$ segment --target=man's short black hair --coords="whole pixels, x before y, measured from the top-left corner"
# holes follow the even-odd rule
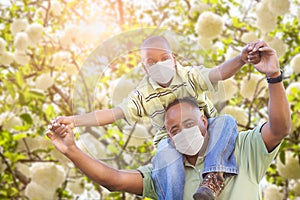
[[[186,103],[192,106],[193,107],[200,109],[199,108],[198,104],[195,98],[189,97],[185,97],[183,98],[175,99],[174,101],[169,104],[166,108],[166,112],[172,107],[180,103]]]
[[[171,51],[171,47],[167,39],[162,36],[157,35],[155,36],[151,36],[144,40],[141,46],[141,50],[149,48],[153,48],[153,44],[157,43],[161,43],[162,45],[162,43],[166,45],[167,49],[164,49],[170,51]]]

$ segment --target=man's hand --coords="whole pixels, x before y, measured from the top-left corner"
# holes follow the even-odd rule
[[[261,41],[255,41],[250,43],[242,50],[241,54],[241,58],[244,63],[247,63],[256,64],[260,62],[260,53],[257,51],[253,52],[254,47],[261,44]]]
[[[57,118],[53,120],[52,125],[55,123],[59,124],[63,125],[62,124],[66,125],[71,128],[71,129],[75,127],[75,123],[74,116],[61,116],[57,117]]]
[[[67,126],[55,123],[53,124],[52,124],[46,134],[47,136],[55,146],[61,153],[66,154],[69,148],[76,147],[76,145],[74,139],[74,134],[71,128]]]
[[[275,77],[279,75],[280,75],[280,68],[277,55],[276,56],[276,51],[267,45],[268,44],[263,41],[259,41],[261,42],[255,44],[252,51],[248,55],[257,54],[258,51],[260,55],[260,61],[257,63],[253,63],[255,68],[260,72],[266,74],[267,77]]]

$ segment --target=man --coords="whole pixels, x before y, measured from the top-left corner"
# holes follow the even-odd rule
[[[171,101],[177,98],[189,97],[196,98],[199,106],[205,113],[209,117],[216,117],[216,110],[204,92],[208,90],[213,90],[218,81],[227,79],[233,75],[247,62],[256,63],[259,59],[258,53],[248,54],[255,46],[260,44],[260,41],[254,42],[250,44],[244,49],[240,55],[212,69],[207,69],[202,66],[198,67],[183,67],[177,62],[175,57],[167,40],[160,36],[153,36],[146,39],[141,46],[141,56],[143,65],[146,75],[137,88],[120,105],[115,108],[104,110],[100,110],[90,113],[76,116],[62,117],[56,119],[56,123],[67,125],[71,127],[78,126],[93,126],[110,124],[119,119],[124,119],[131,124],[133,124],[144,116],[150,117],[152,125],[157,128],[158,132],[155,137],[154,142],[158,144],[157,153],[153,159],[153,178],[158,189],[159,199],[182,199],[182,192],[184,188],[185,177],[182,154],[177,151],[166,139],[167,135],[164,125],[164,121],[165,109]],[[218,135],[222,135],[218,138],[223,141],[218,147],[213,149],[212,156],[228,152],[226,157],[219,157],[220,159],[213,157],[207,156],[205,161],[206,165],[203,171],[203,176],[211,177],[217,176],[216,172],[231,174],[235,176],[238,172],[234,156],[232,155],[237,134],[234,130],[235,126],[231,127],[232,123],[226,123],[225,123],[222,117],[218,123],[225,125],[222,129],[214,129],[211,134]],[[210,196],[217,196],[224,186],[224,180],[215,184],[217,189],[211,192]],[[214,184],[212,178],[206,184]],[[233,130],[229,134],[227,130]],[[166,176],[168,179],[162,178]]]
[[[282,75],[279,66],[278,59],[274,50],[268,47],[266,43],[262,42],[253,48],[253,52],[259,51],[261,55],[261,61],[254,67],[261,73],[266,74],[269,85],[269,101],[268,110],[269,120],[265,123],[256,127],[252,130],[244,131],[238,134],[234,152],[239,170],[239,175],[228,178],[225,189],[221,192],[217,199],[232,200],[241,199],[241,193],[246,200],[262,199],[259,190],[259,183],[276,154],[279,148],[281,140],[288,135],[291,126],[290,111],[282,80]],[[151,176],[151,166],[142,167],[138,170],[118,170],[114,169],[103,162],[93,159],[81,151],[75,144],[73,133],[70,127],[55,123],[51,128],[52,133],[46,133],[58,150],[66,156],[84,173],[93,180],[103,186],[111,190],[124,191],[157,199],[157,190]],[[171,140],[177,149],[181,150],[180,143],[176,143],[176,136],[190,132],[185,130],[191,128],[197,131],[201,137],[207,138],[210,131],[215,125],[214,119],[209,119],[213,122],[209,124],[207,119],[200,111],[197,103],[190,100],[182,99],[184,100],[176,100],[168,106],[165,117],[165,125]],[[207,145],[204,141],[202,147],[195,145],[200,151],[196,154],[191,156],[185,155],[185,171],[187,180],[185,184],[184,195],[184,199],[191,199],[198,186],[201,181],[202,177],[199,171],[203,170],[203,158],[199,153]],[[193,199],[201,199],[196,192]]]

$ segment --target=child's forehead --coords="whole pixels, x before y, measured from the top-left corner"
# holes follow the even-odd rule
[[[146,58],[154,56],[164,56],[162,55],[173,53],[170,50],[162,48],[145,48],[141,50],[141,56],[144,58]]]

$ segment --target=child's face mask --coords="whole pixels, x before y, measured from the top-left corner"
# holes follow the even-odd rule
[[[155,64],[149,67],[148,66],[148,71],[151,78],[156,82],[160,84],[165,84],[169,83],[174,76],[175,72],[175,65],[173,59],[166,59],[168,60],[158,62]]]

